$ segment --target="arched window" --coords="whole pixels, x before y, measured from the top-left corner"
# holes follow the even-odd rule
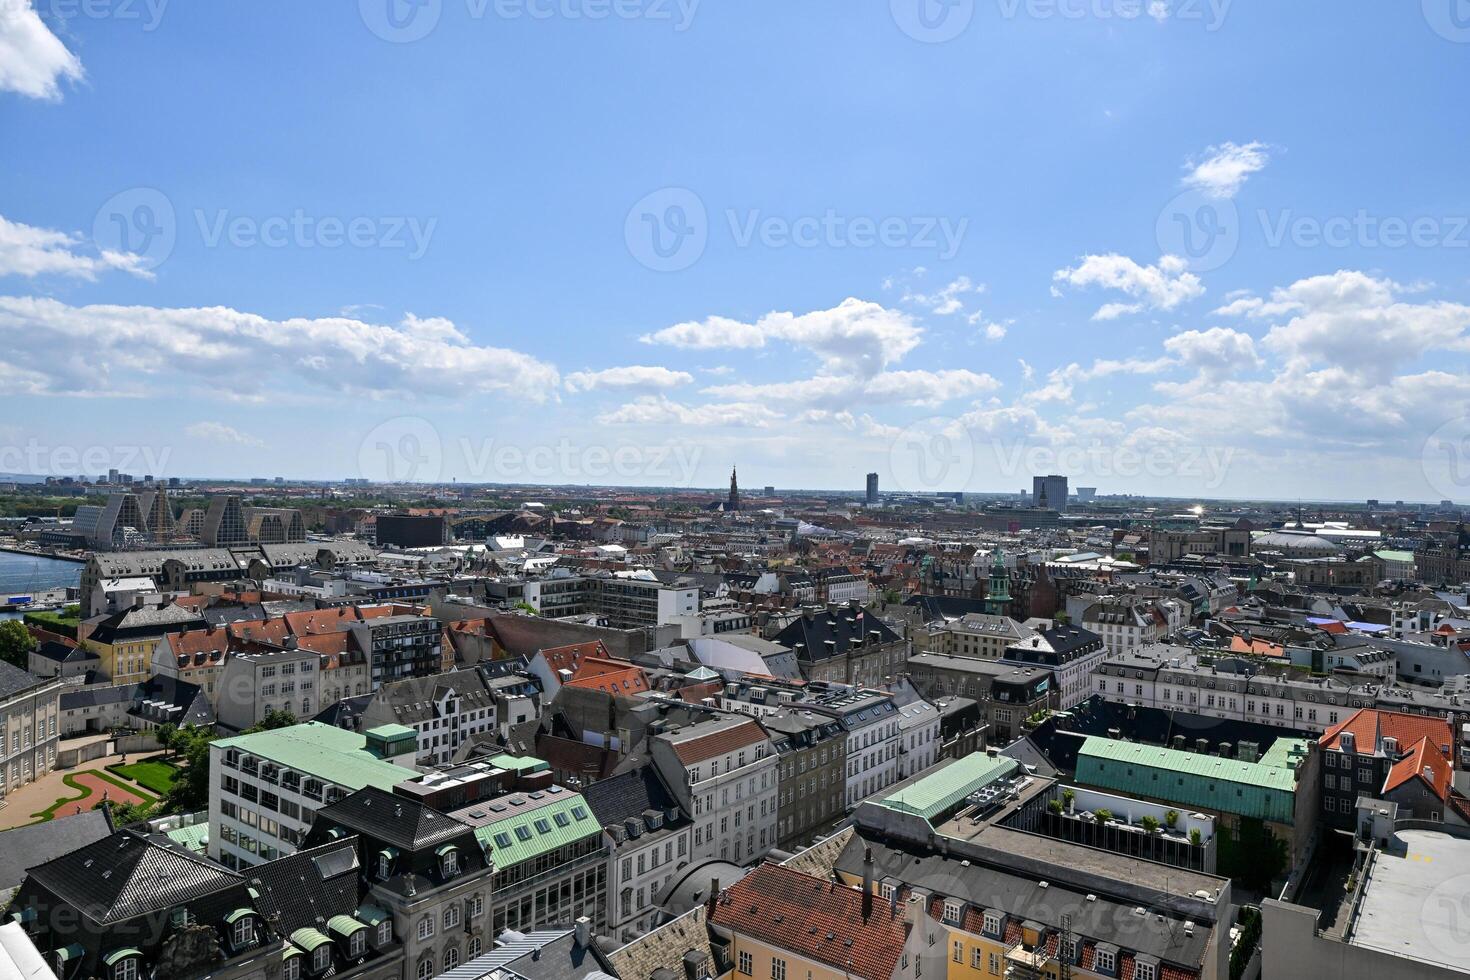
[[[478,957],[481,951],[481,939],[477,936],[472,936],[468,942],[466,955],[468,960],[472,960]]]
[[[459,965],[459,952],[457,947],[451,946],[446,951],[444,955],[444,963],[443,970],[446,972],[453,969]]]
[[[431,980],[435,973],[434,962],[432,957],[427,956],[419,962],[417,969],[417,980]]]

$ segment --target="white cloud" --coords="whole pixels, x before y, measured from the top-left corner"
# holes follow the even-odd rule
[[[1264,143],[1253,142],[1242,145],[1227,142],[1216,146],[1209,147],[1201,159],[1189,161],[1183,183],[1212,197],[1224,199],[1234,198],[1251,174],[1261,171],[1269,161],[1268,147]]]
[[[1470,328],[1470,306],[1448,302],[1406,303],[1397,298],[1405,290],[1390,280],[1378,279],[1361,272],[1344,270],[1333,274],[1308,278],[1272,292],[1272,301],[1261,306],[1273,315],[1292,315],[1287,323],[1273,326],[1262,341],[1264,347],[1289,359],[1289,366],[1327,365],[1344,369],[1359,378],[1375,382],[1385,382],[1398,369],[1433,351],[1470,351],[1466,333]]]
[[[32,98],[52,100],[61,98],[60,80],[77,81],[84,77],[81,63],[47,27],[29,0],[3,0],[0,4],[0,91],[12,91]]]
[[[978,374],[963,368],[937,371],[909,370],[883,372],[873,377],[856,379],[827,375],[791,382],[718,385],[703,390],[710,397],[743,401],[774,401],[835,409],[862,403],[898,403],[912,405],[933,405],[996,390],[1001,384],[988,374]]]
[[[255,448],[259,448],[265,445],[261,439],[238,430],[225,424],[213,421],[200,421],[187,426],[185,430],[187,434],[199,439],[231,445]]]
[[[641,397],[614,410],[598,415],[597,422],[608,425],[680,425],[706,427],[766,428],[782,420],[782,416],[764,405],[756,403],[721,403],[691,406],[674,401],[661,394]]]
[[[993,341],[998,341],[1006,337],[1009,328],[1014,322],[1013,318],[997,322],[987,321],[982,312],[977,310],[969,315],[967,319],[969,325],[976,327],[986,340]]]
[[[1167,339],[1164,343],[1166,352],[1184,366],[1198,370],[1207,377],[1216,378],[1223,377],[1241,368],[1259,368],[1263,362],[1257,353],[1253,338],[1248,334],[1230,329],[1216,327],[1204,331],[1192,330],[1183,332]]]
[[[1096,379],[1122,374],[1135,374],[1142,375],[1160,373],[1172,365],[1168,358],[1150,359],[1131,358],[1122,360],[1108,359],[1097,360],[1087,367],[1075,362],[1051,371],[1044,386],[1026,394],[1027,399],[1037,402],[1056,401],[1070,401],[1076,384]]]
[[[645,343],[669,345],[683,349],[758,349],[773,341],[782,341],[816,354],[827,373],[869,377],[901,359],[919,345],[922,331],[909,314],[850,297],[834,308],[798,315],[788,312],[771,312],[751,324],[719,316],[674,325],[639,338]]]
[[[395,327],[341,317],[272,319],[227,308],[165,308],[105,305],[71,306],[48,298],[0,296],[0,336],[5,338],[11,362],[32,373],[41,389],[52,394],[153,394],[163,384],[243,400],[299,395],[352,395],[364,397],[460,397],[479,394],[506,394],[537,403],[553,398],[561,380],[555,367],[522,352],[474,344],[448,319],[408,316]]]
[[[10,221],[0,215],[0,276],[13,275],[33,278],[39,275],[56,274],[95,280],[98,273],[111,270],[123,271],[145,278],[152,278],[152,274],[142,267],[143,258],[134,254],[103,250],[90,254],[78,250],[86,246],[85,240],[78,236]],[[0,10],[4,9],[6,0],[0,0]]]
[[[573,372],[566,376],[565,385],[569,391],[576,392],[603,389],[641,388],[650,389],[670,389],[691,383],[694,377],[686,372],[673,370],[659,366],[625,366],[592,371]]]
[[[905,301],[913,302],[939,315],[952,315],[962,311],[964,304],[962,297],[967,294],[984,292],[985,286],[974,284],[968,276],[961,276],[932,294],[908,292],[904,297]]]
[[[1114,253],[1098,255],[1086,255],[1076,267],[1059,270],[1054,274],[1053,281],[1077,288],[1097,287],[1121,291],[1137,301],[1131,304],[1111,303],[1101,307],[1093,317],[1097,320],[1113,319],[1126,313],[1140,312],[1147,309],[1166,311],[1175,309],[1182,303],[1199,297],[1205,290],[1198,277],[1188,271],[1184,260],[1176,256],[1164,255],[1156,265],[1140,265],[1130,258]]]

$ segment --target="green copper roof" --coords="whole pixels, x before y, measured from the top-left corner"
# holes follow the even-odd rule
[[[395,723],[390,723],[367,730],[364,734],[389,741],[402,738],[412,737],[416,738],[416,733],[413,728]]]
[[[366,924],[359,921],[350,916],[338,914],[328,920],[328,929],[348,938],[358,931],[367,928]]]
[[[1219,813],[1245,816],[1287,824],[1293,824],[1296,782],[1295,771],[1283,764],[1292,757],[1292,740],[1278,740],[1262,762],[1250,762],[1092,736],[1085,740],[1077,759],[1076,776],[1078,783]]]
[[[506,754],[501,754],[490,757],[487,761],[490,765],[506,770],[527,773],[531,773],[549,769],[549,763],[544,760],[531,756],[518,756]]]
[[[983,753],[975,753],[965,757],[932,774],[899,789],[877,802],[877,805],[899,812],[917,815],[931,821],[956,806],[969,795],[996,780],[1007,776],[1019,768],[1019,763],[1007,757],[991,757]]]
[[[565,793],[566,798],[546,805],[525,810],[476,828],[476,837],[488,851],[497,868],[504,869],[581,840],[590,835],[601,833],[601,826],[592,815],[584,799],[579,794]]]
[[[290,940],[295,945],[308,952],[313,951],[322,944],[331,942],[330,938],[316,929],[307,927],[298,929],[291,933]]]
[[[166,832],[166,836],[181,846],[196,853],[202,854],[207,850],[208,834],[208,823],[200,823],[189,826],[177,828]]]
[[[289,727],[217,740],[212,744],[223,750],[232,748],[267,759],[282,766],[351,790],[356,790],[371,785],[388,792],[397,783],[418,778],[418,772],[379,759],[367,749],[365,735],[317,722],[311,722]]]

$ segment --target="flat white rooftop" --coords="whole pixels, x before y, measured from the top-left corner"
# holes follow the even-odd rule
[[[1470,842],[1439,831],[1402,831],[1396,836],[1408,847],[1402,853],[1380,852],[1376,857],[1349,940],[1354,945],[1446,965],[1462,972],[1470,972],[1470,929],[1464,914],[1470,903]]]

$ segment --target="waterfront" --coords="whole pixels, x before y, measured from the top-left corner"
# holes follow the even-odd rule
[[[83,566],[79,563],[36,555],[28,555],[11,552],[0,552],[0,602],[12,595],[27,594],[47,589],[68,587],[73,588],[78,585]]]

